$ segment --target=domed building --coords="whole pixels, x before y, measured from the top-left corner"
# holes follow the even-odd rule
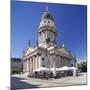
[[[72,54],[71,56],[70,50],[66,49],[64,46],[64,44],[61,44],[63,45],[59,48],[57,47],[56,42],[56,35],[57,37],[56,27],[54,21],[54,19],[50,12],[48,11],[48,7],[46,7],[46,9],[44,13],[42,15],[40,22],[38,33],[38,37],[37,46],[34,48],[29,45],[29,47],[25,50],[23,58],[23,64],[24,68],[23,71],[28,75],[29,73],[29,75],[33,73],[34,71],[35,70],[41,68],[39,67],[54,68],[59,68],[63,66],[67,66],[71,67],[72,66],[76,66],[76,59]]]

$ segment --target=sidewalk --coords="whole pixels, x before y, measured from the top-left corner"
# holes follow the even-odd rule
[[[32,78],[27,78],[23,75],[22,74],[20,75],[12,75],[12,82],[13,80],[12,84],[13,86],[18,87],[19,87],[19,84],[21,84],[17,82],[22,82],[26,84],[28,84],[29,88],[33,88],[44,87],[52,87],[56,86],[54,87],[59,86],[66,86],[79,85],[83,85],[87,84],[86,77],[86,73],[82,73],[78,76],[76,77],[65,77],[58,79],[52,79],[54,78],[46,80],[44,79],[45,80]],[[20,79],[15,82],[15,79],[19,78],[17,79]],[[24,87],[25,89],[25,86]]]

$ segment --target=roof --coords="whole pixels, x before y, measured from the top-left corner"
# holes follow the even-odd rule
[[[13,58],[12,56],[11,61],[21,61],[23,59],[19,58]]]
[[[43,14],[41,19],[49,19],[53,20],[53,17],[48,10],[48,6],[47,5],[45,12]]]
[[[63,46],[62,48],[58,48],[59,51],[67,55],[70,55],[69,51],[65,48]]]
[[[30,47],[26,49],[28,50],[25,51],[25,55],[27,55],[32,52],[33,52],[35,48]]]
[[[49,13],[51,12],[45,11],[47,12],[44,12],[41,19],[48,19],[53,20],[53,16]]]

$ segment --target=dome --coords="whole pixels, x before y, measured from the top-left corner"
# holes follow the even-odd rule
[[[42,18],[43,19],[49,19],[53,20],[53,18],[51,14],[49,14],[51,13],[47,11],[43,13]]]
[[[40,22],[39,29],[46,26],[46,27],[50,27],[54,29],[56,29],[55,24],[53,18],[53,17],[48,10],[48,7],[46,7],[46,9],[44,13],[42,15]]]

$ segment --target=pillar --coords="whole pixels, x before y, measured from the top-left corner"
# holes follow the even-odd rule
[[[26,73],[27,71],[27,59],[26,61]]]
[[[30,58],[28,59],[29,69],[29,75],[30,73]]]
[[[52,69],[53,65],[53,57],[51,53],[50,58],[51,64],[50,66]]]
[[[25,59],[25,72],[27,72],[27,63]]]
[[[36,59],[36,69],[39,68],[39,56],[37,54]]]
[[[37,62],[36,55],[34,57],[35,62],[34,63],[35,67],[34,65],[35,69],[37,68],[36,65],[37,65],[36,62]]]
[[[61,55],[61,68],[63,65],[63,57]]]
[[[51,62],[50,54],[48,55],[47,56],[47,60],[48,62],[47,61],[48,68],[50,68]]]
[[[32,68],[32,73],[33,71],[33,57],[31,58]]]
[[[37,69],[36,68],[36,58],[34,54],[33,59],[33,70]]]
[[[30,56],[30,74],[32,71],[32,58]]]
[[[41,66],[41,57],[39,55],[39,69]]]
[[[62,67],[62,59],[60,55],[59,57],[60,63],[60,67]]]
[[[55,60],[55,54],[53,54],[53,66],[54,70],[53,71],[53,75],[56,76],[56,71]]]
[[[23,72],[25,72],[25,60],[23,60]]]

